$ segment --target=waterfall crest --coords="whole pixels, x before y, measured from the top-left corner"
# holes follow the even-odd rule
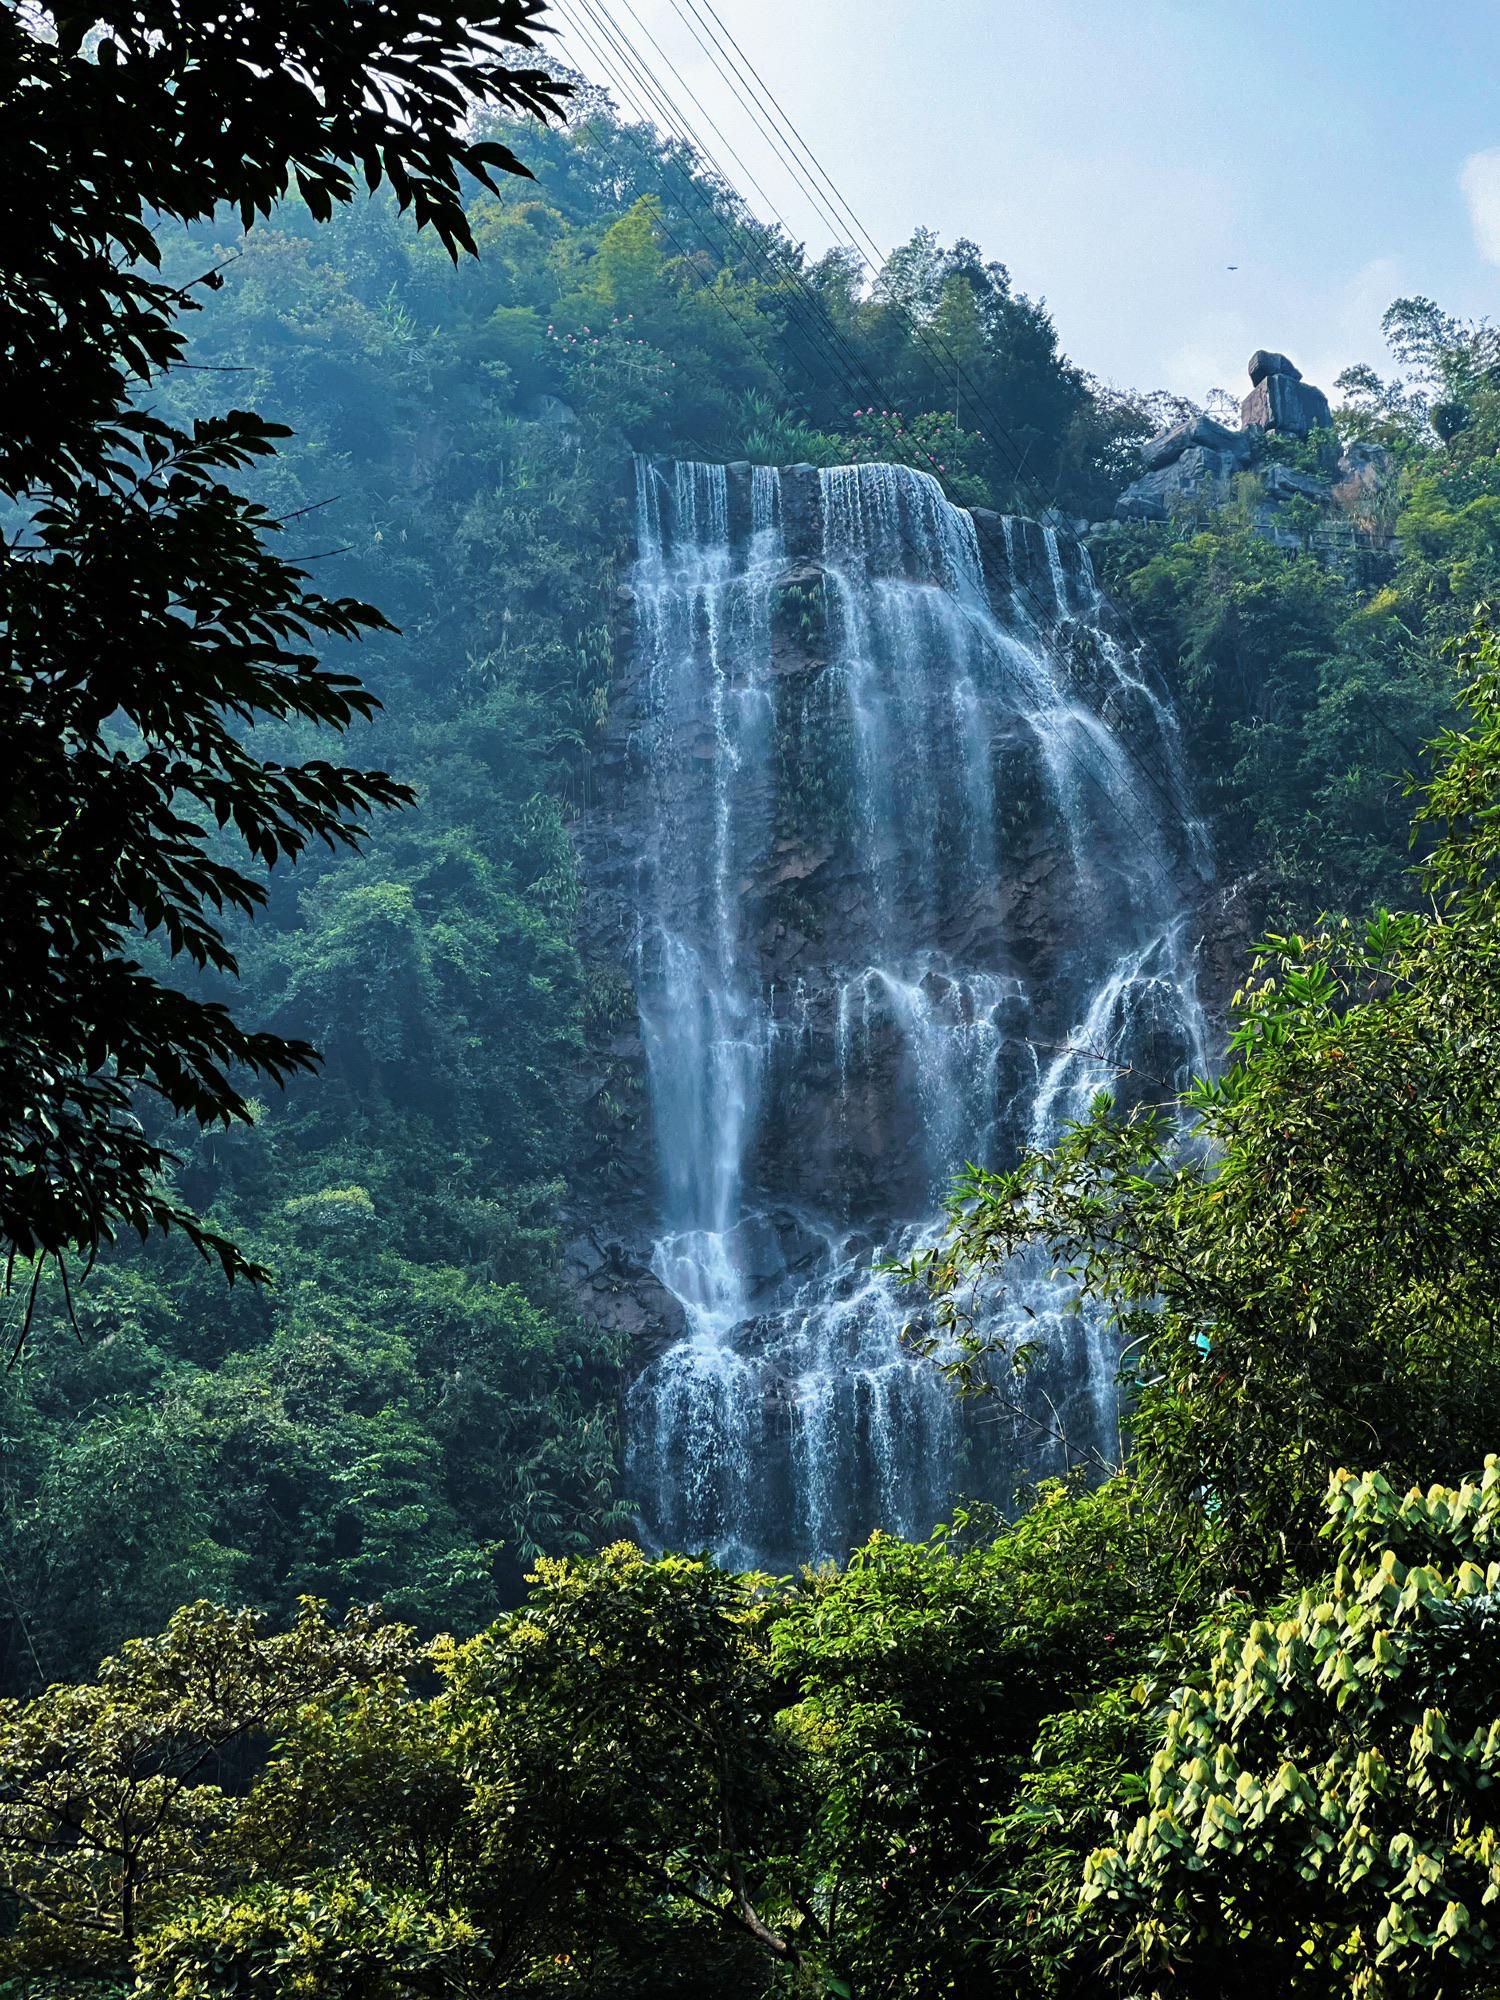
[[[636,978],[657,1171],[651,1270],[682,1308],[684,1332],[638,1374],[627,1401],[631,1476],[648,1531],[667,1545],[714,1548],[728,1561],[778,1566],[838,1553],[874,1527],[924,1534],[959,1491],[1006,1500],[1016,1480],[1061,1468],[1052,1422],[974,1423],[933,1368],[902,1345],[913,1301],[873,1266],[932,1238],[946,1185],[967,1160],[998,1166],[1051,1137],[1122,1071],[1174,1084],[1203,1062],[1203,1024],[1193,982],[1191,888],[1209,869],[1205,842],[1188,806],[1175,717],[1146,664],[1120,639],[1082,547],[1024,520],[974,517],[948,503],[934,479],[904,467],[754,468],[640,460],[636,464],[637,559],[632,578],[644,830],[635,867]],[[1115,1447],[1114,1358],[1099,1327],[1059,1312],[1039,1283],[1035,1300],[1047,1357],[1037,1386],[1078,1450]]]

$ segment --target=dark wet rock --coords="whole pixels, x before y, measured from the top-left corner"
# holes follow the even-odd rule
[[[642,1255],[623,1242],[588,1229],[569,1241],[563,1253],[563,1277],[578,1304],[593,1320],[628,1343],[633,1356],[649,1356],[684,1336],[687,1321],[681,1302],[661,1284]]]
[[[785,541],[788,550],[805,552],[817,550],[821,545],[822,519],[821,489],[818,468],[808,464],[798,464],[782,471],[781,500]]]
[[[980,507],[970,510],[980,551],[981,565],[992,602],[998,605],[1016,585],[1017,579],[1013,573],[1010,547],[1007,539],[1005,518],[991,509]]]
[[[742,541],[749,535],[752,519],[752,469],[748,461],[735,461],[725,466],[726,503],[731,534],[735,541]]]
[[[828,1262],[830,1246],[825,1236],[811,1229],[794,1211],[779,1209],[748,1217],[734,1231],[734,1251],[739,1271],[748,1289],[750,1301],[757,1311],[769,1310],[795,1293],[799,1280]]]
[[[1205,896],[1198,915],[1200,930],[1197,956],[1201,996],[1212,1020],[1227,1019],[1232,995],[1242,984],[1256,941],[1263,936],[1270,905],[1272,884],[1269,875],[1253,873],[1221,881]]]

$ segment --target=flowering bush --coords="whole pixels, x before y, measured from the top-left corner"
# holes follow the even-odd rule
[[[986,484],[974,467],[984,448],[984,438],[961,427],[950,412],[923,412],[911,417],[898,409],[878,409],[871,407],[852,412],[855,428],[847,441],[851,463],[887,462],[904,464],[927,472],[940,481],[949,497],[962,504],[981,504],[988,498]]]
[[[595,324],[581,324],[572,330],[549,324],[545,335],[555,351],[568,396],[587,409],[605,413],[629,434],[659,414],[662,405],[671,399],[676,363],[636,331],[632,314]]]

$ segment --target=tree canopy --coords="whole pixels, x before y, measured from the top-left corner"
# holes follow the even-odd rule
[[[777,1579],[634,1547],[618,1469],[622,1349],[569,1296],[562,1246],[609,1202],[636,1121],[629,977],[589,937],[568,821],[591,790],[617,641],[626,452],[917,464],[974,504],[1028,504],[993,414],[1066,509],[1101,518],[1165,405],[1090,382],[1004,267],[921,229],[871,278],[847,252],[810,260],[673,146],[584,92],[564,127],[536,7],[464,11],[384,5],[312,18],[289,8],[4,17],[14,116],[0,143],[35,239],[0,284],[18,382],[6,444],[7,739],[23,781],[3,802],[5,1232],[33,1266],[41,1331],[0,1382],[0,1975],[37,1994],[646,1994],[1094,2000],[1100,1992],[1487,1995],[1493,1990],[1494,1470],[1500,645],[1476,609],[1499,582],[1493,336],[1416,299],[1392,309],[1404,380],[1351,376],[1334,439],[1266,444],[1239,497],[1211,515],[1097,533],[1095,562],[1160,659],[1225,871],[1277,920],[1244,979],[1227,1069],[1177,1104],[1105,1104],[1049,1152],[969,1181],[928,1279],[943,1332],[967,1332],[958,1290],[1041,1248],[1066,1288],[1116,1319],[1131,1397],[1129,1465],[1114,1476],[963,1507],[922,1542],[877,1536],[840,1563]],[[1255,482],[1280,459],[1323,471],[1360,440],[1389,454],[1373,550],[1346,564],[1258,532]],[[166,1224],[276,1287],[233,1291],[179,1243],[113,1253],[112,1230]],[[90,1285],[70,1295],[44,1255],[101,1243]],[[358,724],[370,771],[325,763],[324,731]],[[1401,773],[1429,761],[1414,858]],[[366,686],[324,663],[358,636]],[[809,294],[843,346],[808,339]],[[973,1376],[1019,1359],[975,1346]]]
[[[967,1287],[1032,1245],[1118,1321],[1132,1393],[1130,1429],[1138,1470],[1164,1510],[1234,1581],[1257,1582],[1315,1551],[1328,1468],[1361,1462],[1398,1478],[1459,1477],[1483,1458],[1500,1374],[1495,1305],[1500,1226],[1494,1200],[1500,1123],[1495,834],[1500,703],[1500,640],[1481,624],[1464,654],[1470,726],[1445,732],[1417,820],[1432,835],[1427,910],[1332,921],[1317,933],[1268,939],[1234,1001],[1229,1063],[1174,1105],[1097,1103],[1090,1118],[1009,1172],[972,1171],[956,1195],[949,1243],[916,1259],[915,1272],[934,1286],[938,1321],[957,1334],[975,1368],[1012,1365],[973,1332]],[[1186,1151],[1174,1110],[1192,1121]]]
[[[119,1227],[181,1229],[232,1276],[261,1270],[170,1191],[173,1151],[142,1122],[140,1092],[201,1127],[249,1118],[238,1070],[280,1081],[317,1060],[307,1041],[242,1025],[223,1001],[172,983],[144,961],[149,944],[223,978],[237,971],[222,915],[263,905],[265,884],[245,866],[295,860],[311,841],[351,844],[370,809],[404,803],[411,793],[380,771],[267,757],[246,733],[258,719],[302,719],[340,731],[375,706],[356,678],[323,664],[318,648],[381,627],[382,614],[355,599],[319,594],[302,564],[275,553],[269,538],[286,524],[228,482],[274,449],[286,430],[242,409],[177,424],[150,403],[164,372],[183,360],[182,314],[223,277],[214,267],[181,281],[161,275],[155,224],[204,221],[229,203],[247,227],[294,188],[317,218],[383,180],[453,256],[474,247],[463,201],[467,182],[525,170],[507,146],[469,133],[474,109],[550,113],[564,93],[550,73],[516,65],[506,44],[536,45],[536,0],[483,8],[379,4],[324,15],[277,3],[220,12],[152,0],[118,9],[8,9],[0,23],[0,71],[7,108],[0,154],[16,225],[0,298],[9,393],[0,427],[0,494],[12,512],[3,552],[4,723],[10,778],[0,830],[0,1007],[0,1238],[13,1259],[93,1253]]]

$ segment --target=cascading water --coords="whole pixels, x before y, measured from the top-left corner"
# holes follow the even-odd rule
[[[1061,1311],[1039,1280],[1031,1304],[1046,1357],[1036,1382],[1040,1421],[975,1424],[934,1368],[902,1345],[913,1300],[875,1267],[932,1236],[946,1185],[967,1159],[998,1165],[1051,1136],[1121,1074],[1173,1082],[1202,1059],[1188,926],[1191,885],[1207,868],[1202,832],[1187,813],[1175,716],[1111,626],[1084,550],[1022,520],[995,522],[983,553],[975,518],[949,504],[932,478],[901,467],[756,468],[637,462],[636,671],[643,679],[638,750],[650,803],[636,871],[637,986],[660,1184],[652,1271],[683,1308],[685,1331],[639,1374],[628,1399],[632,1477],[648,1531],[668,1545],[711,1546],[733,1562],[783,1565],[838,1552],[872,1528],[925,1533],[958,1489],[1005,1500],[1015,1482],[1116,1442],[1114,1360],[1102,1329]]]

